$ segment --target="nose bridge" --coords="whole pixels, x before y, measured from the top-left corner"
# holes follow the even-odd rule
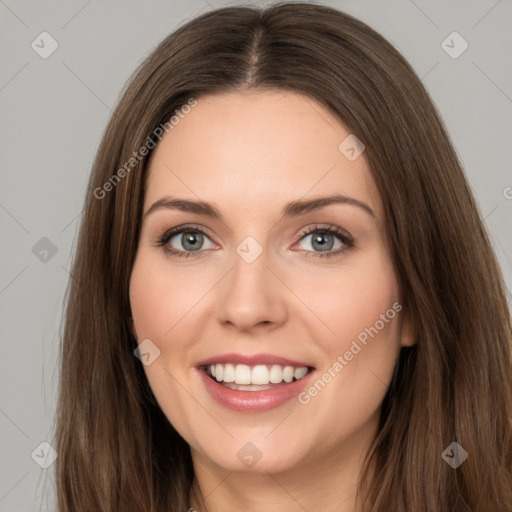
[[[283,303],[282,290],[279,290],[279,282],[268,267],[270,263],[268,251],[253,237],[248,236],[235,249],[232,259],[231,271],[222,284],[217,310],[218,320],[222,323],[228,322],[235,325],[240,329],[246,330],[261,323],[278,323],[283,321],[285,314],[285,308]]]

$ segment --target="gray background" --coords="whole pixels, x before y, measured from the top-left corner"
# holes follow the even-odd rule
[[[43,470],[35,461],[50,461],[47,448],[38,446],[45,440],[51,444],[58,377],[57,362],[62,303],[88,175],[99,140],[124,83],[149,51],[175,28],[195,16],[216,7],[241,3],[211,0],[175,1],[118,1],[80,0],[51,2],[0,0],[2,65],[0,78],[1,160],[0,216],[2,243],[0,283],[2,354],[0,361],[0,430],[1,434],[0,511],[55,510],[53,466]],[[411,63],[429,91],[442,116],[467,173],[495,247],[509,290],[512,283],[512,194],[511,151],[512,69],[510,65],[512,4],[510,0],[460,0],[454,1],[398,0],[330,1],[320,2],[344,10],[369,24],[393,43]],[[444,40],[455,30],[470,44],[467,50],[454,60],[441,46]],[[46,30],[58,43],[57,51],[44,60],[31,46],[33,41],[49,48],[38,36]],[[460,48],[460,41],[447,39],[449,45]],[[50,246],[46,236],[58,251],[53,255]]]

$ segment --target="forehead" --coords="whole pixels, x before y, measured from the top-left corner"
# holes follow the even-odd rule
[[[196,104],[161,140],[154,151],[148,171],[145,202],[145,209],[162,196],[168,194],[215,202],[227,213],[231,208],[233,214],[252,207],[279,210],[282,204],[304,197],[337,193],[356,198],[369,204],[378,217],[381,208],[379,194],[371,176],[364,153],[353,161],[338,146],[352,134],[335,116],[318,102],[310,97],[292,92],[276,90],[216,94],[200,97]]]

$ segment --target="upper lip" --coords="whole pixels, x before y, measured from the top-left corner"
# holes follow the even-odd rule
[[[244,354],[228,353],[226,354],[216,355],[201,361],[196,365],[199,367],[217,364],[244,364],[249,366],[266,365],[275,365],[299,367],[314,367],[310,364],[270,354],[263,353],[253,354]]]

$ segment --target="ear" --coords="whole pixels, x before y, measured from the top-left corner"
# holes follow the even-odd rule
[[[402,314],[401,323],[400,342],[401,346],[405,347],[409,347],[415,345],[417,340],[417,330],[408,308],[404,308]]]

